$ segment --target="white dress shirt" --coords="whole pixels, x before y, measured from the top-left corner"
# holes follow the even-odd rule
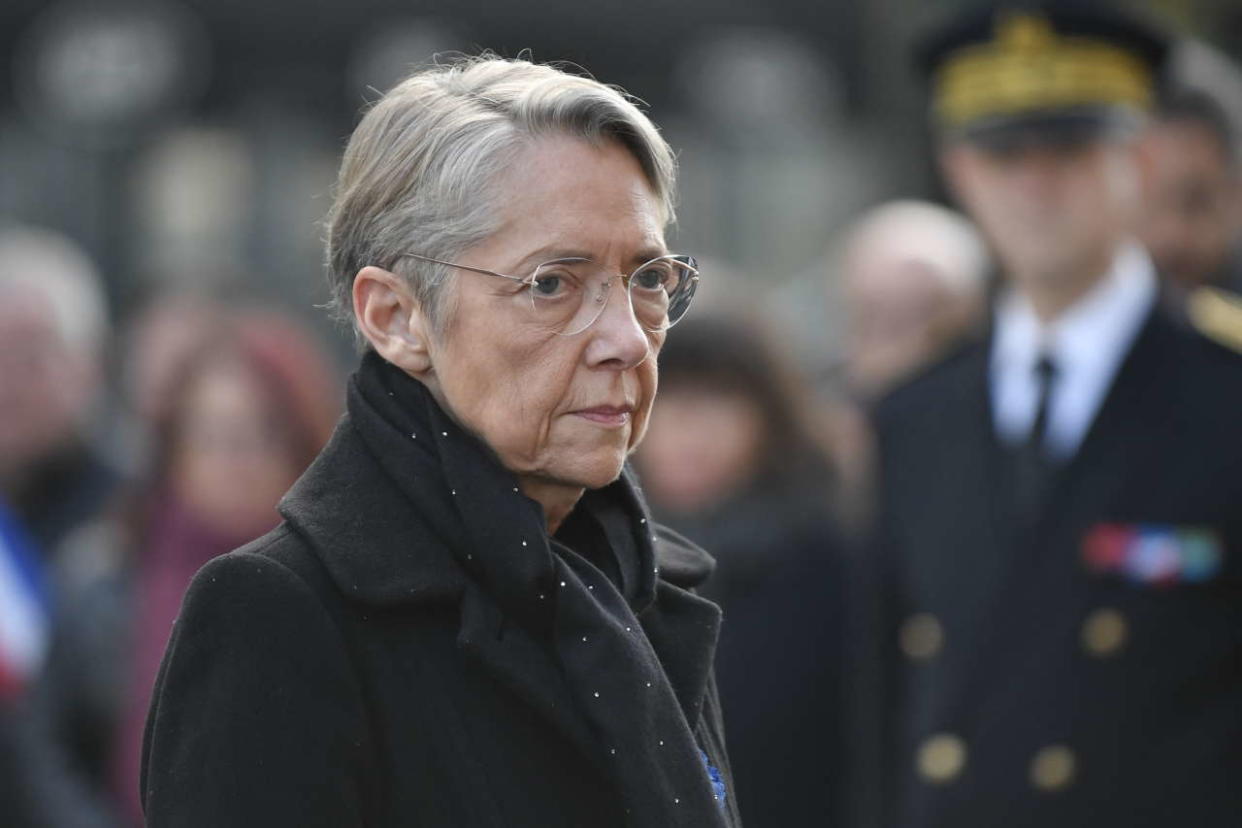
[[[990,384],[993,419],[999,438],[1008,445],[1024,443],[1035,421],[1039,392],[1035,367],[1042,354],[1048,356],[1056,366],[1049,406],[1045,444],[1052,456],[1064,461],[1074,455],[1098,413],[1118,371],[1156,299],[1157,285],[1154,267],[1145,249],[1130,241],[1119,248],[1108,274],[1086,295],[1049,324],[1040,321],[1027,299],[1011,290],[1001,300],[997,308],[990,365]]]

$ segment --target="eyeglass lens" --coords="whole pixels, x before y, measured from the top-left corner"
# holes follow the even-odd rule
[[[529,290],[534,313],[564,334],[571,335],[583,331],[598,319],[608,302],[616,275],[587,260],[571,259],[542,264],[531,278]],[[626,280],[630,304],[637,320],[647,331],[656,332],[669,328],[685,314],[697,284],[697,269],[693,258],[688,256],[668,256],[649,261],[635,270]]]

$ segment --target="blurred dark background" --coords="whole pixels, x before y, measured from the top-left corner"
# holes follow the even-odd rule
[[[328,206],[336,157],[361,108],[408,70],[438,52],[487,48],[511,57],[528,48],[536,60],[568,60],[644,99],[683,157],[680,246],[772,283],[775,303],[801,315],[817,350],[823,342],[821,289],[822,257],[836,230],[859,210],[891,196],[936,193],[921,125],[921,91],[904,55],[910,34],[954,4],[893,0],[866,2],[605,2],[586,7],[557,0],[518,4],[428,4],[374,0],[353,3],[231,0],[68,2],[8,1],[0,15],[0,215],[60,229],[85,246],[103,270],[117,320],[155,289],[188,285],[237,288],[302,309],[321,299],[319,221]],[[1161,0],[1141,5],[1186,32],[1206,36],[1227,53],[1242,47],[1242,9],[1227,0]]]
[[[208,533],[158,519],[173,489],[203,513],[236,516],[246,500],[273,519],[271,504],[313,455],[335,416],[353,344],[315,307],[326,300],[321,235],[341,150],[366,104],[434,55],[478,51],[572,63],[642,99],[680,157],[680,207],[670,246],[701,258],[705,275],[694,315],[745,315],[747,326],[687,328],[666,363],[690,366],[660,387],[674,448],[661,467],[656,427],[638,459],[664,518],[680,515],[726,560],[731,539],[767,556],[802,549],[823,584],[837,579],[849,534],[868,520],[869,439],[860,403],[939,350],[982,314],[988,256],[969,223],[934,206],[945,199],[931,159],[924,91],[906,56],[913,35],[966,0],[744,0],[721,5],[707,0],[424,4],[391,0],[94,0],[90,2],[0,2],[0,223],[46,228],[77,244],[90,262],[63,265],[87,283],[96,269],[107,298],[106,322],[79,343],[71,319],[55,319],[57,360],[103,363],[78,402],[57,399],[54,373],[15,348],[31,338],[14,324],[0,351],[16,372],[53,378],[28,396],[25,427],[32,433],[61,406],[67,440],[49,436],[47,456],[7,458],[0,440],[0,490],[23,517],[66,500],[64,479],[86,492],[71,519],[48,512],[48,530],[91,529],[89,544],[37,536],[67,617],[48,610],[41,655],[28,663],[30,685],[45,660],[52,694],[34,720],[54,734],[9,733],[9,710],[0,681],[0,824],[10,749],[65,807],[64,825],[133,825],[137,802],[77,802],[74,795],[136,797],[136,751],[149,685],[184,584],[200,563],[260,533],[253,525],[214,526]],[[1242,4],[1235,0],[1137,0],[1130,4],[1180,35],[1174,70],[1212,93],[1242,130]],[[753,653],[771,654],[769,629],[806,633],[808,620],[792,611],[773,622],[767,593],[756,592],[745,558],[723,567],[715,597],[740,619],[749,612],[763,623],[722,660],[722,685],[754,681]],[[796,708],[782,690],[819,677],[792,675],[766,684],[755,709]],[[768,496],[782,485],[833,503],[833,515],[788,497],[775,507]],[[742,346],[707,384],[698,375],[722,342]],[[908,283],[884,279],[912,261],[928,273],[926,297]],[[71,781],[56,781],[67,760],[38,755],[43,743],[63,745],[72,731]],[[720,414],[717,433],[669,414],[675,406]],[[59,474],[64,478],[6,475],[6,464]],[[731,469],[712,467],[724,444],[737,448]],[[252,494],[233,485],[242,467],[257,480]],[[195,552],[163,566],[160,550]],[[750,376],[731,376],[746,356],[755,361]],[[804,703],[833,715],[821,697]],[[93,682],[114,696],[92,698]],[[12,446],[29,448],[15,426]]]

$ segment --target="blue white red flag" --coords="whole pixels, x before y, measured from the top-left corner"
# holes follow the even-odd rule
[[[50,615],[48,595],[40,559],[32,542],[13,514],[0,502],[0,702],[9,701],[21,693],[35,677],[42,665],[50,640]]]

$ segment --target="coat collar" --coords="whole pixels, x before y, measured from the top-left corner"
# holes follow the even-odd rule
[[[381,606],[458,599],[469,578],[457,563],[451,547],[460,540],[445,536],[406,501],[357,435],[349,415],[343,416],[326,447],[281,501],[277,509],[294,530],[309,542],[343,593],[360,602]],[[713,557],[669,528],[651,523],[660,581],[687,590],[703,584],[715,569]],[[627,469],[624,485],[633,488],[633,478]]]
[[[457,644],[464,656],[523,699],[597,762],[598,738],[577,702],[582,677],[570,688],[561,639],[563,624],[596,623],[576,610],[565,616],[566,606],[582,606],[570,592],[554,593],[571,576],[543,530],[543,510],[518,492],[517,482],[479,443],[442,412],[422,386],[374,359],[366,360],[349,387],[349,409],[327,446],[278,507],[290,527],[307,541],[345,597],[369,606],[394,607],[436,602],[461,608]],[[611,545],[636,556],[638,581],[614,611],[637,619],[691,728],[698,722],[709,683],[719,626],[719,608],[686,590],[709,576],[713,560],[678,535],[653,524],[629,470],[604,492],[587,494],[578,506],[605,515],[627,514],[626,526],[611,531]]]
[[[325,448],[277,506],[290,527],[308,542],[344,595],[357,602],[380,606],[394,606],[410,603],[458,600],[467,581],[451,549],[455,539],[441,536],[402,495],[370,453],[355,430],[349,416],[345,414]]]
[[[478,666],[527,703],[592,762],[599,762],[595,735],[581,714],[569,703],[564,678],[548,649],[528,630],[508,619],[487,593],[460,567],[451,547],[452,539],[440,537],[393,485],[370,454],[346,414],[320,456],[285,497],[278,508],[292,529],[309,544],[343,594],[354,602],[389,608],[435,603],[460,605],[459,648]],[[688,723],[699,721],[709,683],[721,616],[716,606],[686,590],[706,580],[715,566],[711,557],[670,530],[655,525],[655,550],[660,572],[656,585],[656,599],[638,618],[659,658]]]
[[[532,704],[588,755],[592,755],[590,730],[570,705],[554,701],[562,695],[553,688],[564,682],[550,654],[538,641],[538,632],[505,613],[490,592],[466,566],[468,539],[456,536],[441,521],[429,516],[406,496],[347,414],[342,418],[325,449],[280,503],[279,510],[291,528],[308,543],[344,596],[351,601],[386,608],[435,603],[460,605],[459,646],[499,681]],[[674,532],[651,523],[629,470],[614,484],[632,508],[641,510],[641,524],[650,534],[656,573],[649,598],[636,613],[663,667],[689,723],[698,722],[710,678],[720,620],[719,608],[688,591],[706,580],[714,568],[713,558]]]

